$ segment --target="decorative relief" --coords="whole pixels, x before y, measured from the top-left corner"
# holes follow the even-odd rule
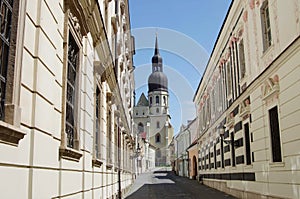
[[[117,28],[118,24],[118,16],[117,15],[113,15],[111,18],[111,22],[113,29],[114,33],[116,34],[118,30],[118,26]]]
[[[248,20],[248,11],[246,9],[243,14],[243,21],[246,23]]]
[[[235,121],[234,115],[232,111],[226,118],[226,120],[225,127],[229,129],[233,128]]]
[[[262,87],[262,99],[266,102],[266,106],[267,105],[275,100],[277,100],[279,96],[279,89],[280,91],[279,84],[279,79],[278,75],[276,75],[272,78],[268,78],[264,83]]]
[[[121,14],[124,15],[125,13],[125,8],[126,6],[124,0],[121,0],[120,3]]]
[[[239,116],[244,120],[248,118],[250,114],[250,101],[248,97],[247,99],[246,99],[241,103],[239,107],[240,107],[239,112]]]
[[[78,18],[75,16],[70,12],[69,13],[69,18],[72,25],[74,29],[80,38],[82,38],[81,29]]]

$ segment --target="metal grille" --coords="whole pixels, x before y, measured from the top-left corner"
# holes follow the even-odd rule
[[[0,25],[1,23],[0,32],[0,119],[3,120],[4,118],[4,113],[5,95],[6,81],[7,71],[8,59],[10,42],[11,26],[12,10],[13,0],[0,0]]]
[[[71,33],[69,34],[68,53],[68,62],[67,83],[67,89],[66,110],[66,124],[67,142],[67,146],[73,148],[74,146],[75,123],[75,119],[76,103],[75,98],[76,100],[77,86],[77,80],[76,82],[77,74],[77,68],[79,61],[79,48],[74,39]]]
[[[100,143],[100,113],[99,115],[100,109],[100,91],[98,87],[97,86],[96,93],[96,130],[95,135],[96,133],[95,138],[95,155],[97,159],[100,159],[101,156],[100,151],[100,146],[101,148]]]

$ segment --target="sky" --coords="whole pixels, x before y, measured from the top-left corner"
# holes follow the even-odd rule
[[[187,120],[193,120],[196,116],[196,110],[193,102],[193,98],[209,58],[232,0],[211,0],[207,1],[201,0],[129,0],[130,16],[131,28],[132,34],[135,38],[135,47],[136,53],[134,57],[135,74],[136,104],[142,92],[147,96],[148,89],[147,85],[149,76],[152,72],[151,59],[154,53],[155,37],[157,33],[158,39],[158,44],[163,61],[164,73],[168,76],[169,98],[169,110],[175,136],[179,131],[181,124],[187,125]]]

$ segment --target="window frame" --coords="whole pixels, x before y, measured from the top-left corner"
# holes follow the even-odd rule
[[[20,96],[21,84],[22,58],[23,54],[24,40],[24,34],[17,34],[19,33],[23,33],[25,28],[26,8],[27,0],[14,0],[12,6],[12,13],[19,13],[17,14],[12,14],[11,19],[10,40],[7,59],[6,74],[4,116],[3,120],[0,121],[0,143],[8,144],[14,146],[18,146],[20,140],[23,139],[26,134],[25,130],[20,130],[21,122]]]
[[[155,136],[155,143],[161,143],[161,137],[160,133],[157,133]]]
[[[262,34],[262,38],[263,42],[262,41],[263,47],[263,52],[267,51],[271,46],[272,44],[272,32],[271,27],[269,3],[268,0],[265,0],[262,5],[260,9],[261,19]]]
[[[68,7],[65,13],[64,42],[64,47],[63,70],[63,76],[64,76],[62,88],[64,93],[62,97],[62,124],[61,145],[59,150],[60,158],[61,158],[73,161],[79,161],[83,154],[80,150],[79,130],[80,126],[80,109],[81,101],[80,97],[81,91],[80,87],[81,85],[81,77],[82,57],[83,53],[82,52],[83,45],[82,36],[80,32],[78,32],[78,28],[74,27],[75,23],[73,14],[71,13],[71,9]],[[74,136],[74,147],[68,147],[67,144],[66,121],[67,113],[67,106],[66,108],[67,100],[67,91],[68,79],[67,81],[68,73],[68,58],[69,38],[71,34],[76,43],[79,49],[78,64],[76,69],[77,77],[75,91],[76,91],[75,98],[77,101],[76,107],[74,109],[75,114],[74,115],[74,123],[75,127]]]
[[[280,124],[279,108],[278,105],[276,105],[269,108],[268,109],[268,119],[269,127],[270,145],[270,151],[271,159],[270,159],[272,163],[282,163],[283,161],[282,141],[281,137]],[[273,135],[272,131],[271,118],[270,111],[276,109],[277,116],[278,117],[274,119],[277,119],[278,131],[278,136],[279,140],[273,137],[276,135]],[[279,151],[276,152],[280,154],[276,154],[279,156],[280,160],[275,160],[273,159],[277,157],[274,157],[274,146],[275,146],[279,147]],[[279,142],[273,143],[275,139],[276,142],[276,140]]]
[[[100,85],[96,84],[95,101],[95,122],[94,141],[94,148],[93,161],[92,159],[93,166],[95,166],[100,167],[103,163],[101,160],[103,159],[102,141],[101,136],[102,138],[102,126],[101,122],[102,118],[102,108],[101,108],[103,104],[102,95],[102,90]]]

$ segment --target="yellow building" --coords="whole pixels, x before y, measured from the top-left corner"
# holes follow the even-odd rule
[[[199,178],[207,185],[221,190],[240,198],[300,198],[299,158],[300,128],[300,110],[297,106],[300,102],[300,69],[299,65],[300,57],[300,14],[299,10],[300,2],[296,0],[285,1],[279,0],[241,0],[232,2],[226,17],[203,76],[194,97],[199,123],[200,138],[198,142],[199,158]]]
[[[124,192],[133,181],[134,166],[129,154],[133,153],[134,143],[132,128],[133,91],[134,89],[132,57],[134,53],[133,41],[130,31],[128,4],[127,0],[80,1],[66,0],[59,1],[47,0],[17,0],[11,1],[3,0],[1,4],[1,63],[0,148],[1,152],[0,159],[0,194],[2,198],[112,198]]]

